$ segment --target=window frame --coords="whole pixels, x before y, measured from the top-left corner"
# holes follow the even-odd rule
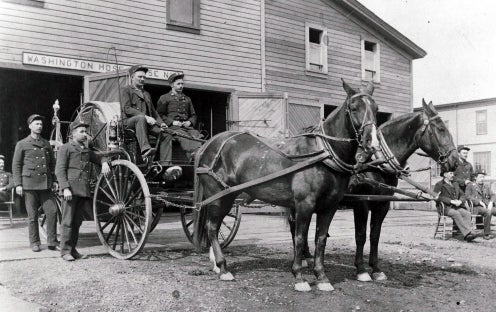
[[[376,41],[367,39],[368,38],[362,38],[361,41],[361,68],[362,80],[365,81],[370,81],[366,76],[366,72],[369,68],[366,68],[366,53],[365,46],[366,42],[374,44],[375,49],[374,54],[374,70],[375,74],[371,81],[375,83],[380,83],[381,79],[380,52],[380,43]]]
[[[476,114],[475,118],[476,128],[476,135],[487,135],[488,131],[487,126],[487,109],[483,109],[485,110],[478,110],[474,113]],[[484,119],[484,121],[479,121],[479,117],[481,113],[483,113]],[[483,126],[483,129],[481,129],[481,126]]]
[[[473,152],[472,156],[474,169],[476,169],[476,171],[480,169],[484,169],[487,175],[491,175],[491,151],[476,151],[478,152]],[[484,157],[487,162],[483,168],[482,164],[479,162],[479,160]]]
[[[328,36],[327,27],[322,25],[308,22],[305,22],[305,68],[306,74],[324,78],[326,78],[328,73]],[[310,40],[310,29],[318,30],[322,32],[322,36],[320,45],[321,49],[320,54],[321,52],[322,64],[322,70],[316,70],[312,68],[311,69],[310,60],[311,45]]]
[[[189,32],[189,33],[200,34],[200,0],[188,0],[192,1],[193,17],[193,22],[192,24],[175,21],[171,20],[171,1],[167,0],[166,3],[166,29],[178,31]],[[184,1],[186,0],[179,0]]]

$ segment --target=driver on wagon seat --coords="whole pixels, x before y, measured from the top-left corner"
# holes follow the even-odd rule
[[[148,68],[141,65],[134,65],[128,70],[131,77],[131,84],[123,88],[121,92],[121,106],[123,122],[126,127],[135,131],[137,140],[143,157],[153,157],[157,150],[150,145],[148,135],[150,134],[158,138],[160,137],[161,131],[167,127],[158,114],[153,105],[150,94],[144,90],[144,85]],[[160,155],[160,160],[164,160],[166,155]],[[163,140],[160,145],[166,144]]]

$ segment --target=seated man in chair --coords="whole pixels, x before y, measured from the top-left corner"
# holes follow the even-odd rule
[[[12,174],[10,172],[4,171],[5,163],[5,159],[4,155],[0,155],[0,203],[5,202],[9,202],[11,199],[11,190],[14,186],[14,182]]]
[[[452,182],[454,175],[452,171],[442,171],[440,175],[444,178],[435,184],[434,192],[439,193],[438,200],[439,201],[445,204],[445,209],[444,214],[451,217],[461,231],[465,241],[469,242],[475,239],[477,237],[472,232],[471,213],[462,207],[466,200],[465,195],[461,190],[457,183]]]
[[[164,159],[170,162],[172,158],[172,140],[174,135],[177,137],[183,150],[190,156],[195,150],[201,146],[201,142],[187,138],[191,137],[197,140],[203,136],[194,128],[197,118],[191,99],[183,93],[184,83],[184,74],[180,73],[173,73],[168,80],[172,90],[168,93],[161,96],[158,101],[157,106],[157,110],[161,117],[169,128],[170,131],[164,131],[164,142],[163,149],[161,145],[160,153],[165,155]]]
[[[490,189],[488,185],[484,185],[483,181],[485,176],[485,171],[480,170],[476,174],[476,179],[475,183],[471,181],[466,187],[466,195],[467,199],[472,201],[474,208],[474,213],[482,216],[484,220],[484,239],[488,240],[494,238],[490,233],[491,219],[492,215],[496,215],[496,209],[493,209],[493,204],[496,199],[496,195]]]
[[[148,68],[140,65],[134,65],[128,70],[131,77],[131,84],[122,89],[121,104],[123,122],[126,127],[135,131],[137,140],[143,157],[153,157],[156,151],[150,144],[148,136],[150,134],[158,138],[160,137],[161,131],[167,127],[158,114],[153,105],[150,94],[144,90],[144,85]],[[165,155],[161,155],[160,159],[163,160]],[[161,144],[166,143],[162,141]]]

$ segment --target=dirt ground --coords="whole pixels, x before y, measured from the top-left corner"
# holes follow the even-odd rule
[[[311,292],[301,294],[293,290],[293,278],[290,272],[292,250],[289,242],[270,232],[247,234],[254,224],[265,224],[265,229],[284,226],[279,217],[251,216],[245,223],[251,227],[240,228],[240,239],[225,251],[229,267],[237,280],[223,283],[211,270],[207,254],[199,254],[187,245],[172,247],[149,248],[133,261],[118,260],[106,255],[93,255],[88,259],[67,263],[54,256],[0,262],[0,282],[13,296],[42,305],[45,311],[419,311],[496,311],[496,299],[494,293],[496,273],[496,240],[486,241],[479,239],[470,244],[454,239],[445,241],[432,238],[436,216],[426,213],[412,219],[405,218],[402,212],[392,211],[384,226],[380,252],[383,269],[389,280],[381,282],[359,282],[355,280],[353,233],[351,212],[338,212],[336,223],[326,250],[326,272],[336,291],[328,293],[318,291],[313,283]],[[305,275],[311,283],[315,278],[309,268]],[[260,236],[265,239],[253,239]],[[50,254],[50,250],[41,253]]]

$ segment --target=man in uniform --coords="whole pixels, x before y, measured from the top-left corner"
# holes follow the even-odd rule
[[[52,148],[47,140],[41,137],[43,125],[43,117],[39,115],[35,114],[29,117],[27,121],[31,132],[27,137],[16,144],[12,165],[16,193],[20,196],[24,196],[26,209],[28,214],[29,224],[28,228],[29,234],[30,245],[33,251],[37,252],[41,251],[38,223],[38,208],[42,206],[46,216],[47,232],[47,245],[50,250],[55,250],[59,243],[57,240],[57,208],[52,190],[57,190],[57,185],[54,173],[55,164],[55,160]]]
[[[485,171],[480,170],[476,174],[476,179],[475,183],[471,181],[466,187],[466,196],[468,200],[471,200],[474,206],[474,214],[482,215],[484,222],[484,239],[488,240],[494,238],[490,233],[491,219],[492,215],[496,215],[496,209],[493,209],[493,204],[496,199],[496,195],[490,189],[489,185],[484,185],[483,181],[485,176]]]
[[[454,173],[454,181],[458,183],[463,192],[466,190],[466,185],[473,181],[474,176],[474,170],[472,164],[467,161],[468,152],[471,149],[461,144],[458,148],[459,158],[458,162],[457,167]]]
[[[143,157],[152,157],[157,150],[151,146],[149,142],[148,133],[158,138],[160,137],[161,129],[166,128],[166,124],[161,119],[153,105],[150,94],[144,90],[144,85],[148,68],[140,65],[134,65],[128,70],[131,77],[131,84],[123,88],[121,95],[121,101],[122,117],[126,126],[131,129],[135,130],[137,140]]]
[[[87,136],[87,128],[89,125],[77,119],[69,125],[73,137],[69,142],[61,146],[58,151],[55,172],[59,183],[60,195],[63,196],[62,209],[61,258],[66,261],[72,261],[88,257],[79,253],[76,249],[80,227],[83,220],[84,205],[91,204],[89,178],[89,161],[98,164],[102,163],[102,173],[108,174],[110,169],[105,157],[100,157],[86,146]]]
[[[434,188],[434,192],[439,193],[438,202],[442,202],[445,206],[444,214],[451,217],[458,227],[467,242],[473,241],[476,237],[472,232],[471,214],[467,210],[463,208],[466,200],[465,194],[461,190],[458,184],[453,182],[453,171],[443,171],[441,174],[444,178],[435,184]]]
[[[164,144],[161,148],[160,153],[165,155],[164,159],[170,162],[172,155],[172,143],[173,135],[176,133],[181,146],[186,153],[190,153],[197,149],[202,144],[197,141],[187,138],[192,137],[198,139],[202,137],[200,133],[192,127],[196,125],[197,117],[191,99],[183,93],[184,85],[184,73],[174,73],[167,79],[172,89],[172,90],[166,94],[162,95],[159,99],[157,105],[157,110],[165,123],[172,131],[164,133]]]
[[[6,202],[11,200],[11,195],[10,191],[14,186],[14,181],[11,173],[8,172],[4,170],[5,164],[5,159],[4,155],[0,155],[0,202]]]

